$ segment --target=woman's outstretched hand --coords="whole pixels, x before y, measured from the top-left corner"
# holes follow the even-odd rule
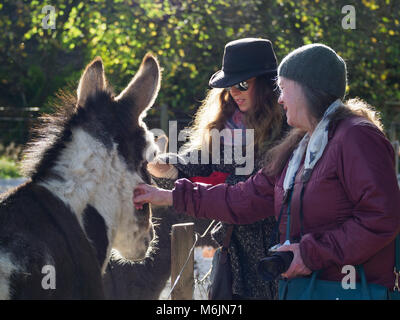
[[[133,203],[136,209],[142,209],[144,203],[149,203],[160,206],[172,206],[172,191],[163,189],[145,184],[140,184],[134,189],[133,196]]]

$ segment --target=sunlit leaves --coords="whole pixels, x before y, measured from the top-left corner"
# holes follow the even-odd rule
[[[57,88],[65,85],[68,80],[78,81],[81,70],[89,60],[98,55],[103,58],[110,80],[117,91],[123,88],[131,78],[146,52],[150,51],[157,55],[164,70],[162,87],[156,104],[167,104],[171,114],[190,116],[204,97],[210,75],[220,68],[224,45],[229,41],[242,37],[264,37],[272,40],[279,61],[295,47],[314,42],[321,42],[331,46],[345,58],[349,72],[349,96],[361,96],[371,103],[379,106],[388,100],[400,100],[399,84],[400,70],[396,65],[400,51],[399,35],[400,3],[394,0],[363,0],[356,3],[357,26],[355,30],[344,30],[341,25],[342,15],[340,2],[333,0],[303,0],[299,1],[279,0],[187,0],[183,1],[167,0],[95,0],[89,1],[57,0],[51,1],[57,12],[57,29],[44,31],[41,26],[43,1],[17,1],[5,0],[0,5],[0,49],[4,57],[0,69],[0,89],[4,92],[13,92],[16,100],[10,100],[18,106],[22,100],[20,92],[24,93],[27,103],[42,105]],[[32,70],[27,81],[21,81],[27,78],[26,69]],[[42,74],[34,75],[35,70],[44,70]],[[29,69],[30,64],[36,64],[35,68]],[[51,74],[47,71],[52,63]]]

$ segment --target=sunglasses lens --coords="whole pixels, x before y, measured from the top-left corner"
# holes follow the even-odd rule
[[[238,84],[234,85],[235,86],[224,88],[228,91],[229,91],[234,87],[239,90],[242,91],[247,91],[249,86],[247,81],[243,81]]]
[[[246,81],[243,81],[241,82],[237,85],[239,90],[241,91],[245,91],[248,90],[249,85],[248,84]]]

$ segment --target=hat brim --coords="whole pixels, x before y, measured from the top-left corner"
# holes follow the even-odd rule
[[[236,73],[227,73],[222,70],[218,71],[212,75],[209,81],[209,86],[213,88],[225,88],[230,87],[238,83],[263,74],[271,74],[271,80],[277,77],[277,69],[269,69],[267,70],[261,70]]]

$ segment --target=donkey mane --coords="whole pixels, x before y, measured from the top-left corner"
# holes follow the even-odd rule
[[[72,133],[71,129],[72,123],[72,118],[76,113],[76,106],[77,100],[75,96],[71,91],[63,90],[59,90],[56,95],[55,102],[51,107],[53,112],[50,114],[42,114],[35,122],[30,131],[30,138],[23,152],[22,160],[20,165],[24,176],[31,177],[33,181],[39,177],[46,167],[53,164],[59,153],[65,146],[65,142],[70,139]]]
[[[118,136],[113,137],[105,133],[116,132],[113,128],[117,124],[121,127],[126,128],[125,132],[135,130],[134,135],[142,136],[147,126],[139,118],[140,126],[136,125],[134,129],[130,120],[139,117],[132,112],[132,108],[125,105],[128,101],[114,101],[114,93],[108,88],[105,90],[96,91],[96,94],[88,98],[84,106],[78,106],[76,97],[73,93],[67,90],[60,90],[56,96],[56,103],[53,109],[54,113],[42,115],[38,120],[38,123],[31,129],[31,138],[23,153],[23,159],[21,163],[21,169],[25,176],[29,177],[34,181],[42,180],[47,177],[55,179],[63,179],[55,173],[48,171],[56,162],[60,154],[71,140],[74,127],[80,126],[95,138],[101,141],[107,149],[112,149],[113,138],[118,142],[123,142],[123,137]],[[130,158],[134,155],[128,155],[122,144],[118,144],[121,152],[126,158]],[[136,158],[133,166],[127,167],[133,172],[140,163]],[[139,150],[144,149],[145,145],[145,140],[138,140],[139,145],[137,146]],[[115,104],[119,107],[117,112]],[[127,163],[133,163],[128,160]]]
[[[53,112],[41,115],[38,120],[31,129],[30,138],[23,153],[21,165],[21,169],[24,175],[31,178],[34,181],[42,178],[47,168],[51,168],[54,164],[60,153],[71,139],[73,127],[78,123],[79,115],[82,109],[77,107],[77,99],[74,93],[68,90],[59,90],[54,100],[55,104],[51,107]],[[56,179],[61,177],[52,177]]]

